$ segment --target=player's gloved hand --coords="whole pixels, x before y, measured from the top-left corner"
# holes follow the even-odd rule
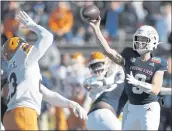
[[[81,117],[79,118],[85,120],[88,119],[86,111],[83,109],[85,108],[83,108],[77,103],[73,101],[70,101],[69,104],[69,108],[72,108],[73,110],[73,112],[76,117]]]
[[[87,79],[86,79],[83,84],[85,88],[86,87],[92,87],[90,88],[98,87],[102,87],[104,84],[104,79],[105,81],[104,77],[91,77]]]
[[[136,79],[135,78],[133,75],[132,71],[131,70],[130,74],[127,74],[127,78],[125,79],[127,79],[129,84],[133,84],[134,86],[138,86],[139,85],[139,81]]]
[[[27,28],[31,27],[32,26],[36,25],[36,23],[30,18],[26,12],[22,11],[21,11],[17,13],[16,16],[16,20],[21,24]]]

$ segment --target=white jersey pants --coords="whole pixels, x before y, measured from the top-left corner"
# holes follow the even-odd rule
[[[86,125],[88,130],[121,130],[121,123],[119,119],[108,109],[100,109],[96,110],[92,112],[88,115],[88,120],[86,121]]]
[[[123,124],[123,130],[158,130],[160,119],[160,106],[158,102],[153,102],[148,104],[142,105],[133,105],[129,103],[125,106],[124,110],[123,119],[124,117]],[[127,113],[127,109],[128,107],[128,111]]]

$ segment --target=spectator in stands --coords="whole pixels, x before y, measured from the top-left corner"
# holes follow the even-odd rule
[[[16,33],[18,26],[18,24],[16,20],[14,19],[15,17],[16,11],[17,13],[20,9],[20,4],[19,2],[11,1],[9,3],[9,8],[8,12],[5,16],[4,21],[4,28],[5,34],[7,37],[8,38],[14,37],[17,32]]]
[[[77,31],[76,34],[72,40],[72,44],[79,45],[84,45],[85,41],[84,42],[85,36],[85,31],[84,27],[80,27]]]
[[[49,66],[49,68],[53,82],[54,89],[53,90],[57,92],[63,96],[67,98],[68,98],[68,94],[70,91],[66,88],[67,86],[67,80],[66,76],[67,78],[68,67],[70,60],[70,55],[66,53],[67,54],[62,54],[61,56],[61,60],[60,64],[55,65],[51,66]],[[59,107],[55,107],[56,126],[56,130],[68,130],[68,127],[66,115],[63,109],[64,108]]]
[[[48,103],[44,101],[42,101],[41,106],[41,115],[39,117],[39,122],[38,120],[39,124],[39,129],[42,130],[49,130],[49,126],[47,125],[49,125],[48,116],[48,111],[50,106],[49,103]],[[46,75],[42,73],[42,79],[41,83],[47,88],[51,90],[52,90],[53,87],[52,82]]]
[[[124,29],[125,31],[126,32],[130,32],[128,33],[133,32],[136,30],[136,25],[137,27],[138,20],[135,8],[134,7],[131,2],[126,2],[125,4],[124,2],[124,7],[123,11],[120,16],[120,27]]]
[[[139,23],[137,24],[143,24],[145,17],[146,16],[145,11],[143,7],[143,1],[133,1],[132,4],[135,9],[137,15],[138,21]],[[142,25],[138,25],[139,27]]]
[[[1,46],[3,46],[3,45],[8,39],[5,34],[4,31],[4,26],[2,22],[1,25],[0,29],[1,33]]]
[[[54,42],[46,52],[44,55],[39,61],[40,66],[41,70],[45,70],[44,71],[48,70],[48,68],[52,66],[57,65],[59,64],[61,60],[60,55],[59,49],[57,48],[55,43]]]
[[[33,7],[34,13],[34,17],[33,17],[36,23],[40,24],[41,25],[46,28],[47,28],[48,22],[48,15],[46,11],[45,13],[45,9],[46,7],[45,2],[39,1],[37,3],[36,1],[36,5],[35,3]]]
[[[167,45],[168,41],[168,37],[171,31],[171,21],[172,23],[171,18],[171,5],[170,5],[167,3],[165,3],[161,8],[161,13],[159,17],[157,17],[155,25],[155,29],[156,28],[160,38],[159,38],[161,42],[163,42],[160,46],[165,49],[168,50],[170,49],[170,47],[168,43]]]
[[[162,1],[143,1],[143,7],[147,13],[146,14],[148,15],[146,15],[144,23],[149,25],[154,26],[157,18],[160,13],[160,7],[162,3],[160,2]]]
[[[53,30],[51,31],[55,32],[58,37],[63,37],[63,36],[68,40],[70,39],[72,35],[71,34],[72,32],[71,31],[73,24],[73,15],[70,9],[70,7],[69,3],[65,2],[59,2],[57,8],[50,14],[49,23],[49,27]]]
[[[119,14],[122,12],[123,8],[122,9],[121,4],[118,0],[118,2],[111,2],[110,6],[110,10],[107,12],[106,23],[105,27],[107,31],[108,31],[111,38],[114,39],[117,37],[119,26]]]

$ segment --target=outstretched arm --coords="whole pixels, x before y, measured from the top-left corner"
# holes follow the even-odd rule
[[[36,44],[35,44],[30,48],[30,52],[29,50],[28,53],[27,63],[32,63],[30,62],[38,61],[44,54],[48,48],[49,48],[53,41],[53,35],[47,30],[41,26],[36,24],[27,14],[26,12],[22,11],[21,11],[17,14],[16,19],[17,21],[25,27],[29,29],[30,30],[34,31],[38,36],[38,41],[37,39]]]
[[[160,94],[161,95],[172,95],[172,88],[161,87]]]
[[[43,85],[41,84],[40,88],[40,92],[41,92],[43,96],[43,100],[44,100],[52,105],[64,108],[72,108],[75,115],[77,118],[78,116],[82,119],[87,119],[87,115],[84,109],[77,103],[68,99],[67,99],[59,94],[48,89]]]
[[[82,13],[81,13],[80,12],[81,17],[83,20],[84,21],[90,25],[91,25],[91,26],[93,30],[95,35],[99,42],[97,42],[100,46],[106,55],[114,62],[119,65],[124,66],[125,62],[125,59],[115,50],[111,48],[110,47],[105,39],[102,34],[100,28],[100,23],[101,19],[99,16],[99,19],[91,21],[83,17]],[[82,12],[82,9],[81,11]]]

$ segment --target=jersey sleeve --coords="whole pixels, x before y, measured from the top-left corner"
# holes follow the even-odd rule
[[[159,65],[158,63],[157,71],[167,71],[168,65],[168,63],[166,59],[162,58],[161,57],[161,61]]]
[[[128,48],[124,48],[121,53],[121,56],[125,58],[127,57]]]
[[[125,60],[125,66],[129,64],[127,63],[130,63],[130,60],[129,62],[130,58],[131,57],[133,57],[131,56],[135,53],[133,53],[133,49],[129,47],[127,47],[123,49],[121,53],[121,55]]]
[[[30,63],[36,62],[40,59],[51,45],[53,41],[53,35],[47,30],[41,26],[39,25],[35,25],[32,30],[37,33],[38,37],[39,37],[35,44],[32,47],[31,45],[29,50],[26,50],[27,54],[28,54],[27,57],[27,64],[32,64]]]

